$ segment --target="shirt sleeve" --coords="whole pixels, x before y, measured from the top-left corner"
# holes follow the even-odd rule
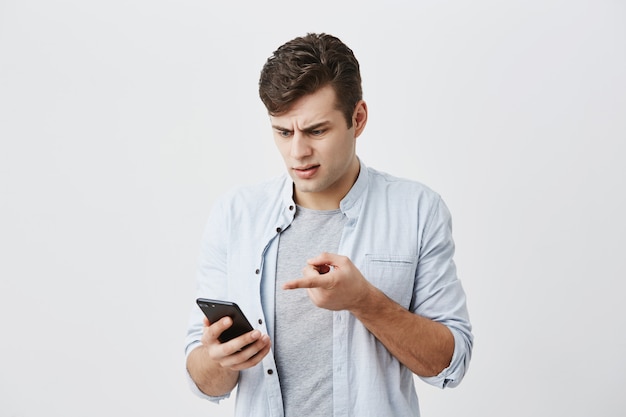
[[[449,365],[439,375],[432,377],[421,377],[425,382],[441,388],[457,386],[463,378],[468,367],[472,352],[473,338],[466,302],[466,296],[460,281],[457,276],[456,266],[453,260],[455,249],[452,233],[452,226],[450,213],[444,202],[439,197],[431,207],[429,213],[426,217],[425,224],[421,237],[416,278],[416,282],[412,308],[415,313],[446,325],[453,334],[455,344],[453,356]]]
[[[202,236],[196,278],[196,297],[211,298],[217,299],[226,297],[225,293],[227,272],[228,218],[225,214],[223,201],[218,201],[211,212]],[[190,352],[201,345],[200,341],[202,336],[204,315],[194,301],[191,309],[187,334],[185,340],[185,359],[189,356]],[[191,390],[200,397],[216,403],[223,399],[228,398],[230,394],[217,397],[209,396],[200,391],[187,371],[186,374]]]

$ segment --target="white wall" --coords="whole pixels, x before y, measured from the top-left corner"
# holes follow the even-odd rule
[[[467,290],[476,339],[473,363],[461,387],[442,391],[417,382],[423,415],[618,416],[626,407],[623,390],[626,385],[626,311],[623,300],[626,198],[626,5],[618,1],[389,1],[367,6],[359,2],[231,2],[225,7],[206,1],[36,1],[0,0],[0,416],[146,416],[232,415],[232,401],[219,408],[192,396],[183,379],[183,341],[189,309],[193,307],[195,264],[202,227],[215,197],[235,184],[252,183],[282,171],[282,163],[274,149],[264,110],[256,95],[258,73],[267,56],[281,43],[310,31],[333,32],[353,48],[361,64],[371,121],[360,140],[360,155],[368,165],[426,183],[443,195],[453,214],[460,275]]]

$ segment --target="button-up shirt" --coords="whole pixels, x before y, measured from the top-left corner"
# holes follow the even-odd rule
[[[438,376],[421,378],[426,382],[442,388],[459,384],[469,365],[473,341],[465,296],[453,259],[454,249],[449,211],[438,194],[418,182],[398,178],[367,167],[361,162],[360,172],[356,182],[340,203],[340,208],[347,218],[337,253],[347,256],[370,282],[393,300],[411,312],[446,325],[454,336],[455,347],[451,363]],[[285,174],[259,185],[242,187],[232,191],[217,201],[210,215],[202,239],[197,280],[197,296],[237,302],[254,327],[274,338],[275,282],[279,234],[289,226],[294,217],[293,182]],[[349,311],[334,311],[333,318],[332,384],[334,416],[420,416],[412,371],[402,364]],[[257,366],[240,372],[236,398],[236,417],[283,417],[282,394],[272,350]],[[186,354],[200,345],[203,323],[200,308],[193,306],[186,342]],[[226,397],[206,397],[190,379],[191,388],[199,395],[216,402]],[[303,351],[302,361],[308,356]]]

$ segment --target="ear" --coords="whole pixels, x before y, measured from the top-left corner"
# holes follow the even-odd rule
[[[368,112],[366,103],[364,100],[360,100],[357,104],[354,111],[352,119],[354,129],[355,133],[355,139],[361,134],[364,129],[367,122]]]

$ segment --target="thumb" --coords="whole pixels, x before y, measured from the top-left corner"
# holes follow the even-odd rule
[[[326,252],[324,252],[313,258],[308,259],[307,262],[310,265],[318,266],[319,265],[335,265],[339,259],[339,255],[333,254]]]

